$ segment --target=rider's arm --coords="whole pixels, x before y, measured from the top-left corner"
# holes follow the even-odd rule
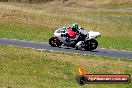
[[[87,33],[84,29],[80,27],[78,31],[79,31],[79,33],[83,35],[87,35]]]

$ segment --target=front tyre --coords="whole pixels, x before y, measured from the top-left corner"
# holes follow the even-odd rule
[[[98,42],[94,39],[93,39],[86,41],[84,44],[84,49],[88,51],[91,51],[97,48],[98,44]]]
[[[53,47],[58,47],[62,45],[62,44],[58,38],[56,37],[51,37],[49,40],[49,44]]]

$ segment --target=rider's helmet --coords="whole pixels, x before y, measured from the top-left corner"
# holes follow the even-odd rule
[[[72,24],[71,29],[72,27],[72,30],[76,32],[79,28],[77,23],[73,23],[75,24]]]

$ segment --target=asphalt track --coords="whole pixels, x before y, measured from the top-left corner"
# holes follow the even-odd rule
[[[81,50],[83,51],[79,50],[75,50],[74,48],[60,47],[61,48],[55,47],[51,47],[48,43],[44,42],[37,42],[29,41],[25,41],[10,39],[4,39],[0,38],[0,44],[3,45],[11,45],[25,47],[33,48],[37,49],[48,50],[61,51],[73,53],[88,54],[96,55],[107,56],[121,58],[125,58],[132,59],[132,51],[118,50],[104,49],[99,49],[99,48],[93,51],[85,51]]]

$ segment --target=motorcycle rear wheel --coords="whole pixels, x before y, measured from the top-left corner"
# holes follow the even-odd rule
[[[49,44],[53,47],[58,47],[62,45],[62,44],[59,39],[55,37],[51,37],[49,40]]]

